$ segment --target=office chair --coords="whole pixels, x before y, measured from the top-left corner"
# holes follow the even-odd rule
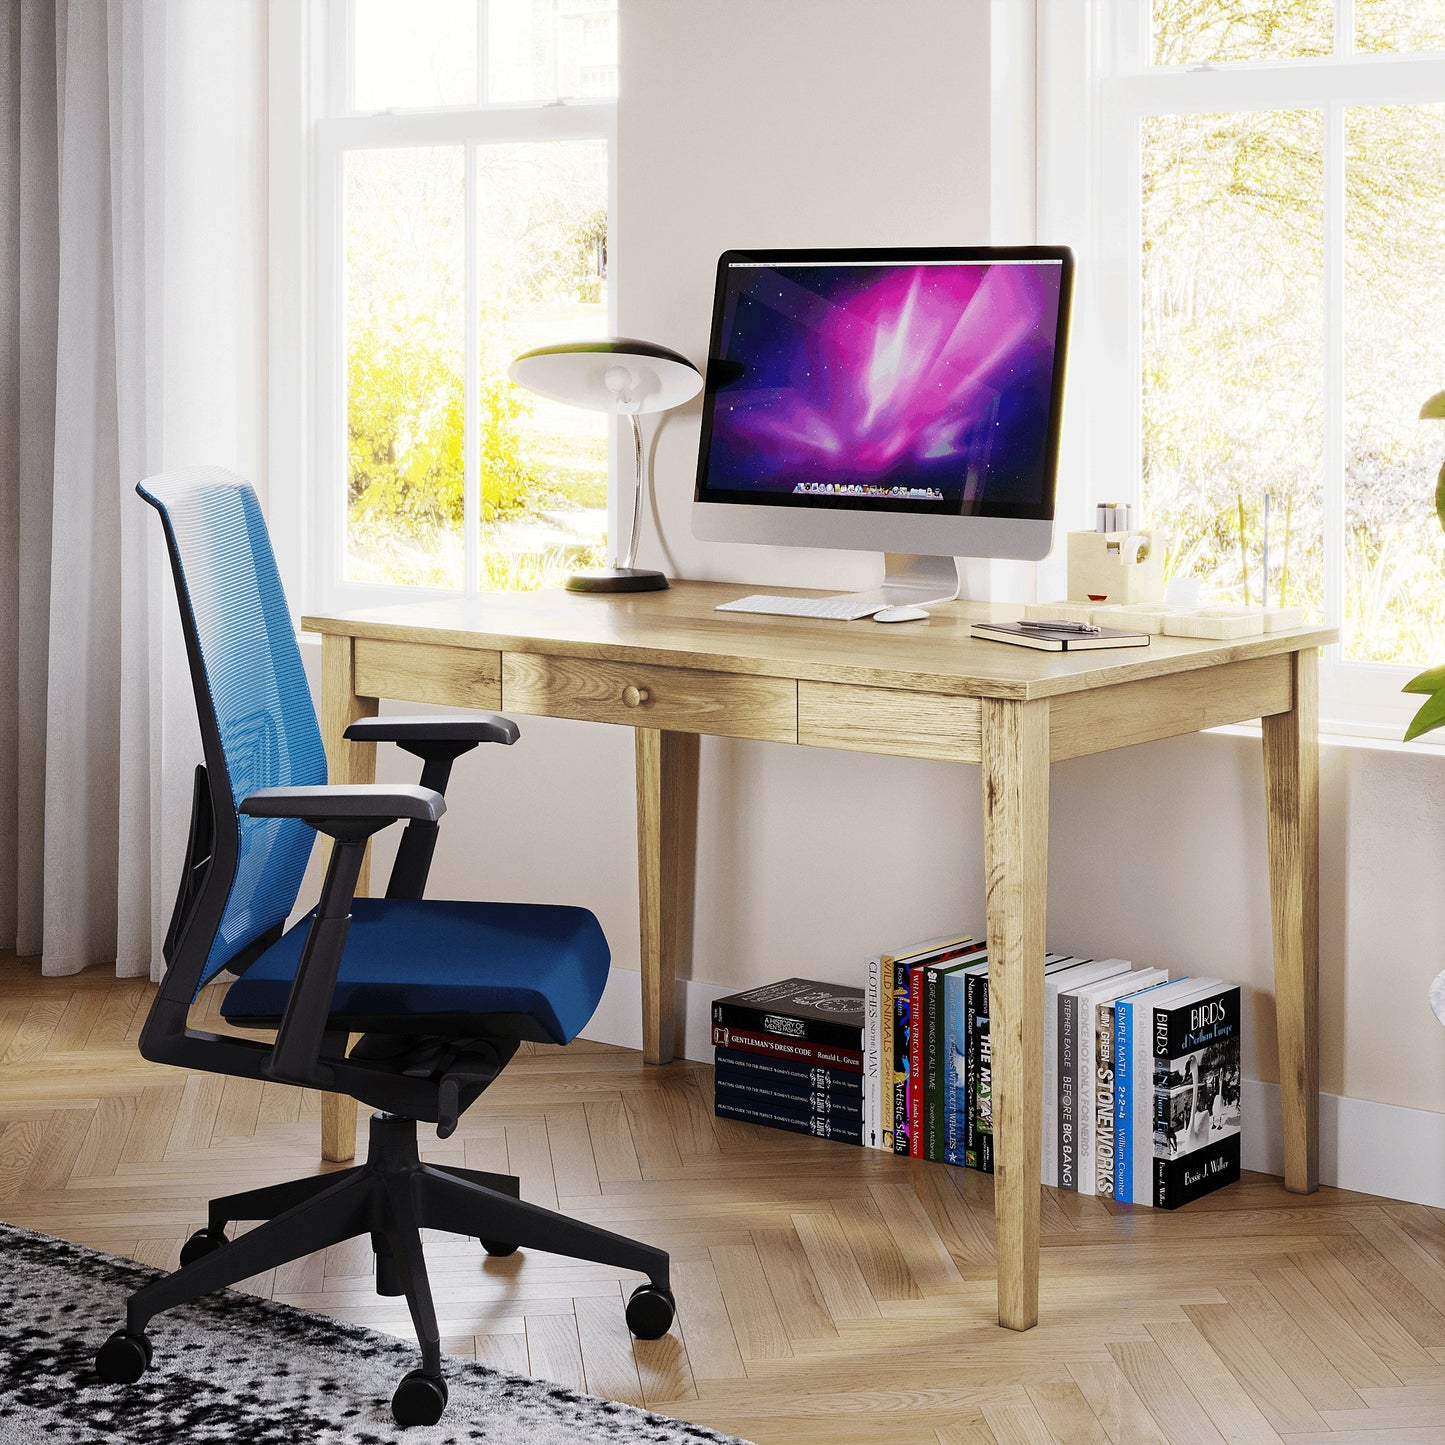
[[[136,490],[162,517],[200,722],[204,764],[196,769],[189,845],[164,951],[168,967],[143,1029],[139,1048],[147,1060],[346,1094],[374,1107],[366,1164],[211,1200],[206,1224],[182,1249],[179,1270],[140,1289],[128,1300],[126,1322],[98,1351],[96,1370],[109,1383],[133,1383],[152,1361],[146,1325],[159,1312],[362,1233],[372,1237],[378,1294],[405,1295],[421,1348],[421,1367],[402,1378],[391,1404],[400,1425],[435,1423],[446,1405],[439,1333],[418,1232],[430,1228],[475,1237],[495,1256],[528,1246],[645,1273],[626,1305],[626,1325],[640,1339],[660,1338],[675,1315],[666,1252],[519,1200],[516,1177],[421,1162],[416,1122],[434,1123],[444,1138],[525,1040],[567,1043],[584,1027],[600,999],[611,957],[599,923],[586,909],[548,905],[433,901],[422,898],[453,761],[480,743],[515,743],[516,724],[501,716],[364,718],[345,734],[360,742],[393,742],[423,761],[420,786],[328,785],[322,742],[268,535],[254,492],[240,477],[203,467],[150,478]],[[224,969],[237,974],[221,1007],[229,1023],[275,1033],[267,1042],[188,1029],[187,1012],[199,989]],[[398,820],[406,823],[385,898],[353,898],[368,838]],[[318,906],[287,930],[315,833],[333,840]],[[226,1225],[256,1218],[267,1222],[228,1242]]]

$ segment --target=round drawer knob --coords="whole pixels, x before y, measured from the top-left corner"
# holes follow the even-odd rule
[[[648,701],[649,694],[647,689],[629,685],[624,690],[622,696],[625,706],[632,708],[637,707]]]

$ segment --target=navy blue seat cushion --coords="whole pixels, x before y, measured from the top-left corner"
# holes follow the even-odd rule
[[[415,1018],[423,1034],[426,1015],[469,1016],[499,1013],[527,1015],[557,1043],[568,1043],[586,1025],[602,996],[611,956],[598,919],[585,909],[552,905],[356,898],[332,1004],[332,1014],[349,1020]],[[238,1024],[281,1017],[311,921],[309,914],[257,959],[230,987],[222,1005],[223,1017]]]

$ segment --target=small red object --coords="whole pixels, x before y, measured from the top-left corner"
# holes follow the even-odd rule
[[[1107,594],[1088,594],[1088,600],[1098,602],[1102,602],[1107,600]]]

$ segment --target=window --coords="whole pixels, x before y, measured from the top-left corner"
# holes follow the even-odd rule
[[[316,124],[315,214],[318,479],[311,518],[316,539],[315,590],[337,601],[397,586],[457,593],[553,585],[573,568],[606,560],[610,435],[606,416],[552,403],[516,387],[505,376],[511,358],[537,345],[610,333],[609,255],[610,171],[616,92],[616,0],[333,0],[328,11],[326,113]]]
[[[1170,576],[1196,578],[1206,598],[1296,603],[1342,632],[1325,668],[1326,707],[1357,729],[1398,736],[1398,686],[1414,669],[1445,659],[1445,539],[1434,517],[1434,481],[1445,439],[1438,425],[1417,420],[1421,401],[1445,384],[1445,289],[1439,282],[1445,223],[1445,0],[1120,0],[1088,9],[1098,28],[1078,50],[1093,53],[1092,126],[1072,126],[1091,150],[1092,192],[1071,215],[1089,278],[1079,340],[1098,368],[1089,383],[1087,473],[1100,496],[1130,485],[1145,517],[1168,535]],[[1067,116],[1050,114],[1041,111],[1042,182],[1065,161]],[[1268,573],[1264,561],[1265,500],[1269,503]]]

